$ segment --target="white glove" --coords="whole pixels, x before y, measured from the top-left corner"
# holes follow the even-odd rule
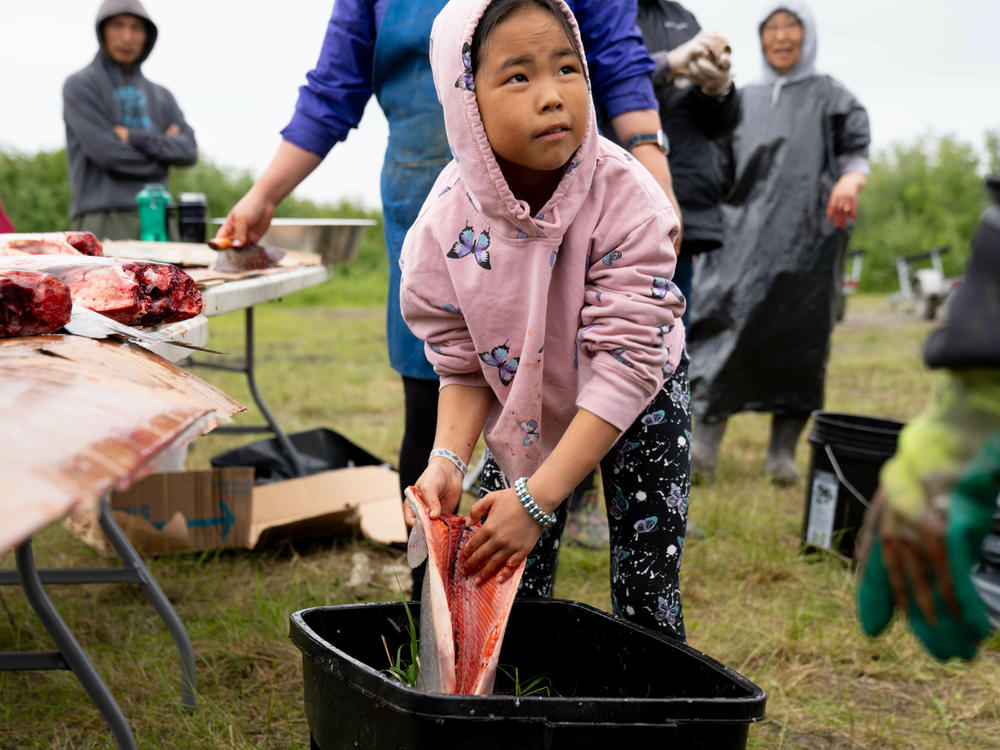
[[[694,58],[710,54],[706,36],[702,31],[698,35],[665,53],[656,53],[653,57],[657,65],[653,75],[654,81],[664,77],[668,80],[677,75],[684,75],[688,65]]]
[[[688,76],[692,83],[700,87],[705,95],[713,97],[721,97],[728,93],[732,86],[732,78],[729,72],[728,59],[728,53],[723,62],[725,68],[707,58],[697,58],[691,61],[688,66]]]

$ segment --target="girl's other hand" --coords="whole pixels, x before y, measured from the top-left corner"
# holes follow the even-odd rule
[[[460,502],[462,490],[462,475],[455,466],[445,461],[432,460],[416,482],[414,486],[422,497],[430,518],[435,520],[442,513],[455,513]],[[404,501],[404,519],[408,527],[417,521],[408,501]]]
[[[540,537],[542,529],[526,512],[513,489],[505,489],[489,493],[473,505],[470,512],[470,519],[473,523],[481,521],[488,515],[481,528],[464,548],[462,564],[466,575],[475,575],[480,585],[496,574],[500,583],[509,579],[517,568],[527,557]]]

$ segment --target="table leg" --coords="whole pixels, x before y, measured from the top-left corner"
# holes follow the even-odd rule
[[[192,709],[196,707],[196,683],[194,654],[189,637],[183,624],[165,595],[143,561],[118,525],[110,511],[106,496],[101,502],[99,523],[113,547],[126,566],[134,570],[136,575],[135,582],[139,584],[148,599],[167,627],[179,652],[181,675],[181,692],[183,705]]]
[[[34,568],[34,575],[41,584],[124,583],[137,583],[168,629],[178,650],[180,663],[182,705],[192,709],[196,707],[196,685],[194,653],[187,632],[172,606],[147,567],[113,517],[105,497],[100,503],[98,520],[107,537],[124,564],[120,567],[39,569]],[[0,669],[43,669],[68,668],[49,654],[13,653],[0,653]],[[21,582],[21,577],[16,571],[0,570],[0,585],[15,585]]]
[[[55,643],[59,651],[109,725],[120,750],[137,750],[136,741],[127,721],[119,706],[46,594],[39,578],[33,555],[30,539],[16,548],[15,557],[22,588],[31,606]]]
[[[225,425],[215,428],[214,433],[249,433],[270,432],[274,434],[281,448],[290,461],[292,468],[297,476],[305,476],[305,471],[300,458],[288,436],[282,428],[261,395],[255,379],[254,360],[254,340],[253,306],[245,309],[244,367],[187,358],[181,364],[187,367],[196,366],[228,371],[244,373],[247,377],[248,386],[255,403],[267,422],[266,426]]]

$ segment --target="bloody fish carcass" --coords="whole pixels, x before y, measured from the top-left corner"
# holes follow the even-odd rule
[[[8,269],[0,271],[0,337],[31,336],[56,332],[70,320],[72,305],[71,293],[67,285],[52,275],[38,272]]]
[[[25,255],[0,258],[0,270],[9,269],[37,271],[55,276],[68,286],[74,302],[111,318],[117,322],[132,325],[156,325],[184,320],[202,312],[203,302],[195,282],[186,272],[174,265],[147,261],[77,255]]]
[[[417,518],[409,539],[407,555],[408,564],[414,568],[426,559],[427,565],[421,597],[420,634],[420,674],[418,686],[427,691],[453,694],[492,695],[502,640],[524,566],[523,561],[509,579],[500,584],[495,575],[481,584],[463,572],[460,562],[461,551],[479,529],[481,524],[466,525],[464,516],[442,513],[438,519],[431,520],[418,492],[413,487],[406,489],[406,496]]]
[[[103,256],[103,247],[95,235],[90,232],[80,231],[65,231],[63,232],[28,233],[14,233],[0,234],[0,256],[27,254],[34,255],[57,254],[80,254],[98,257]]]

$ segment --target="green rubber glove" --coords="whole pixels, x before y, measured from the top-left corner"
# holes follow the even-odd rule
[[[957,657],[968,660],[976,655],[979,643],[989,635],[991,630],[985,606],[978,594],[969,574],[981,557],[982,546],[991,524],[1000,488],[1000,431],[988,442],[967,469],[951,494],[948,525],[945,539],[948,563],[952,576],[957,612],[953,615],[938,585],[933,586],[933,599],[936,622],[930,623],[910,592],[906,612],[910,628],[931,654],[941,660]],[[859,618],[863,630],[870,636],[877,636],[889,625],[895,608],[894,595],[883,555],[882,540],[876,538],[862,574],[857,596]]]
[[[858,615],[863,631],[874,637],[887,627],[897,606],[905,611],[912,631],[935,657],[971,659],[990,630],[985,608],[968,574],[981,556],[982,542],[990,526],[1000,485],[1000,432],[990,439],[989,433],[1000,429],[1000,373],[992,372],[951,373],[936,390],[929,407],[902,431],[897,455],[886,464],[881,475],[882,487],[866,517],[859,554],[861,571],[857,593]],[[975,448],[981,451],[969,462]]]

